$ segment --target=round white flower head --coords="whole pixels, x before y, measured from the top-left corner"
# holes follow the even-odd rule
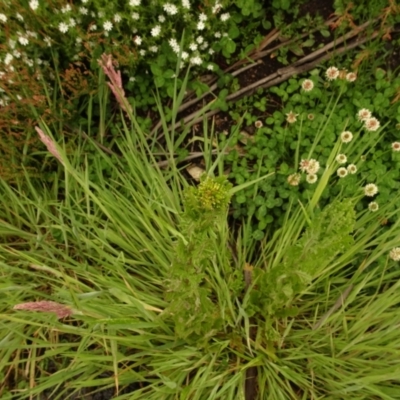
[[[204,40],[205,39],[201,36],[199,36],[196,38],[196,42],[199,44],[202,44]]]
[[[211,48],[208,50],[208,52],[211,56],[212,55],[216,52]]]
[[[8,53],[7,53],[5,58],[4,59],[4,63],[5,65],[9,65],[14,58],[14,56],[12,54]]]
[[[32,10],[36,10],[38,8],[39,4],[38,0],[31,0],[29,3],[29,5]]]
[[[339,167],[337,171],[337,175],[341,178],[343,178],[347,176],[348,172],[346,168],[344,167]]]
[[[290,175],[289,175],[287,179],[288,183],[293,186],[298,186],[300,182],[301,176],[299,173],[295,173]]]
[[[341,141],[344,143],[348,143],[352,141],[353,137],[353,136],[352,132],[348,131],[343,131],[341,134]]]
[[[158,51],[158,47],[154,45],[149,47],[149,51],[155,53]]]
[[[182,6],[187,9],[190,9],[190,4],[189,0],[182,0]]]
[[[159,15],[158,17],[158,21],[161,23],[165,22],[166,19],[164,15]]]
[[[306,159],[302,159],[299,164],[299,169],[303,172],[307,172],[308,170],[309,165],[310,161],[311,160]]]
[[[389,256],[392,260],[396,261],[400,261],[400,247],[396,247],[398,248],[394,248],[390,251]]]
[[[371,111],[365,108],[363,108],[358,111],[357,116],[358,120],[363,121],[367,120],[367,119],[371,118]]]
[[[132,19],[135,20],[139,20],[140,16],[139,17],[139,13],[135,12],[131,14]]]
[[[189,46],[189,49],[193,51],[196,51],[198,47],[199,46],[195,43],[191,43]]]
[[[400,151],[400,142],[393,142],[391,145],[393,151],[398,152]]]
[[[80,14],[85,15],[89,14],[88,13],[88,9],[87,8],[82,6],[82,7],[79,8],[79,10]]]
[[[343,154],[338,154],[337,158],[336,156],[336,160],[339,164],[343,164],[347,162],[347,156]]]
[[[192,57],[190,60],[190,63],[194,65],[201,65],[202,61],[200,57],[198,56],[194,56],[196,57]]]
[[[112,30],[113,26],[113,25],[110,21],[106,21],[105,23],[104,21],[103,27],[106,32],[107,30],[107,32]]]
[[[18,41],[21,45],[26,46],[29,44],[29,40],[25,37],[23,36],[19,36],[18,39]]]
[[[138,6],[141,4],[141,0],[130,0],[129,3],[129,5],[133,7]]]
[[[313,159],[310,159],[308,162],[307,173],[310,174],[317,174],[320,168],[320,164],[317,160]]]
[[[331,67],[329,67],[326,72],[326,78],[330,81],[337,79],[339,76],[339,69],[333,66]]]
[[[122,18],[119,14],[115,14],[113,20],[114,18],[114,22],[116,23],[119,23],[122,19]]]
[[[346,80],[350,82],[354,82],[357,78],[357,75],[353,72],[349,72],[351,73],[347,73],[346,76]]]
[[[309,79],[305,79],[302,83],[302,89],[307,92],[311,91],[314,87],[314,85],[313,81]]]
[[[306,179],[308,183],[313,184],[316,182],[317,182],[318,178],[316,174],[307,174]]]
[[[290,113],[286,113],[287,118],[286,119],[287,122],[289,123],[293,123],[297,121],[297,116],[300,114],[296,114],[292,111],[288,112]]]
[[[222,34],[218,31],[214,33],[214,36],[217,38],[221,38],[222,35],[220,35]]]
[[[0,14],[0,21],[4,23],[8,22],[7,21],[7,16],[5,14],[1,13]]]
[[[213,71],[214,70],[214,66],[212,64],[208,64],[207,67],[208,70]]]
[[[222,13],[220,17],[222,22],[223,22],[227,21],[230,17],[230,14],[228,13],[224,13],[223,15]]]
[[[260,128],[264,125],[263,124],[261,120],[259,120],[255,121],[255,124],[254,124],[256,128]]]
[[[178,10],[176,6],[170,3],[165,3],[163,6],[164,11],[168,14],[171,15],[176,15],[178,12]]]
[[[203,21],[199,21],[197,24],[197,29],[199,30],[203,30],[205,27],[205,25]]]
[[[59,31],[63,33],[64,33],[68,32],[69,26],[64,22],[60,22],[60,24],[58,26]]]
[[[155,27],[151,29],[151,35],[154,37],[160,36],[159,35],[161,31],[161,27],[158,25],[156,26]]]
[[[189,53],[185,52],[187,51],[182,51],[181,55],[181,59],[183,60],[187,60],[189,56]]]
[[[357,172],[357,168],[355,164],[349,164],[347,167],[347,171],[351,174],[355,174]]]
[[[370,183],[365,186],[364,189],[365,196],[372,197],[378,193],[378,189],[377,185]]]
[[[218,1],[212,8],[212,13],[215,14],[219,12],[222,8],[222,6]]]
[[[373,212],[376,212],[379,208],[379,206],[377,202],[370,202],[368,206],[369,210]]]
[[[199,21],[206,21],[207,19],[207,15],[203,13],[202,12],[199,16]]]
[[[146,54],[146,50],[142,49],[140,49],[139,53],[142,57],[143,56]]]
[[[380,123],[376,118],[372,117],[367,119],[366,119],[364,123],[364,127],[369,131],[375,131],[379,129],[380,125]]]
[[[134,40],[132,40],[136,43],[135,44],[139,46],[140,44],[141,46],[142,40],[140,36],[135,36]]]

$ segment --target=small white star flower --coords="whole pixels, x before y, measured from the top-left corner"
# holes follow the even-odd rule
[[[21,53],[20,51],[16,50],[13,51],[13,56],[18,59],[20,58],[22,54]]]
[[[113,26],[112,22],[108,21],[105,21],[103,25],[104,30],[108,32],[112,30]]]
[[[31,9],[35,11],[38,8],[39,4],[38,0],[31,0],[30,2],[29,0],[29,5]]]
[[[211,48],[208,50],[208,52],[211,56],[212,55],[216,52]]]
[[[158,51],[158,47],[154,45],[149,47],[149,51],[155,53]]]
[[[203,30],[205,27],[205,25],[203,21],[199,21],[197,24],[197,30]]]
[[[79,10],[80,14],[84,15],[88,15],[88,9],[85,7],[80,7]]]
[[[343,178],[347,176],[348,172],[346,168],[344,167],[339,167],[337,171],[337,175],[341,178]]]
[[[287,116],[286,121],[289,123],[293,123],[297,121],[297,116],[300,114],[296,114],[292,111],[288,112],[290,113],[284,114]]]
[[[377,202],[370,202],[368,206],[369,210],[372,212],[376,212],[379,208],[379,206]]]
[[[223,22],[227,21],[230,17],[230,14],[228,13],[224,13],[223,15],[222,13],[220,17],[222,22]]]
[[[139,13],[135,12],[131,14],[132,19],[135,20],[139,20],[140,16],[139,17]]]
[[[183,60],[187,60],[189,56],[189,55],[190,54],[185,51],[184,50],[181,54],[181,59]]]
[[[389,256],[392,260],[396,261],[400,261],[400,247],[396,247],[398,248],[394,248],[390,251]]]
[[[370,183],[365,186],[364,189],[365,196],[372,197],[378,193],[378,189],[377,185]]]
[[[357,171],[357,166],[354,164],[349,164],[347,167],[347,171],[351,174],[355,174]]]
[[[372,113],[368,109],[364,108],[360,110],[359,110],[357,114],[357,116],[358,120],[362,121],[366,121],[367,119],[371,118]]]
[[[369,131],[375,131],[379,129],[380,125],[380,123],[376,118],[372,117],[367,119],[364,122],[364,127]]]
[[[341,141],[344,143],[348,143],[352,141],[353,137],[353,136],[352,132],[348,131],[343,131],[341,134]]]
[[[15,57],[12,54],[8,53],[7,53],[4,59],[4,63],[5,65],[9,65],[13,59]]]
[[[60,22],[60,24],[58,26],[59,31],[63,33],[64,33],[68,32],[69,26],[64,22]]]
[[[168,14],[171,15],[176,15],[178,12],[178,10],[176,6],[170,3],[165,3],[163,6],[164,11]]]
[[[308,79],[305,79],[302,83],[302,87],[304,91],[308,92],[312,90],[314,88],[314,84],[312,80]]]
[[[201,65],[202,61],[202,59],[198,56],[194,56],[196,57],[192,57],[190,60],[190,63],[194,65]]]
[[[158,25],[156,26],[155,27],[151,29],[151,35],[154,37],[160,36],[159,35],[161,31],[161,27]]]
[[[23,21],[24,20],[23,16],[19,13],[16,13],[16,17],[19,21]]]
[[[333,66],[331,67],[329,67],[326,72],[326,78],[330,81],[337,79],[339,76],[339,69]]]
[[[70,18],[69,21],[69,25],[70,27],[74,27],[76,26],[76,22],[74,18]]]
[[[307,182],[311,184],[313,184],[318,181],[318,176],[315,174],[307,174],[306,179]]]
[[[97,30],[97,26],[94,24],[92,25],[91,25],[89,29],[90,31],[94,31]]]
[[[190,4],[189,0],[182,0],[182,6],[187,9],[190,9]]]
[[[115,14],[113,18],[114,22],[117,23],[121,22],[122,18],[119,14]]]
[[[207,15],[203,13],[202,12],[199,16],[199,21],[206,21],[207,19]]]
[[[29,44],[29,40],[25,37],[23,36],[19,36],[18,39],[18,41],[21,45],[26,46]]]
[[[343,154],[338,154],[337,158],[336,156],[336,160],[339,164],[343,164],[347,162],[347,156]]]
[[[165,22],[166,19],[164,15],[159,15],[158,17],[158,21],[161,23]]]
[[[193,51],[196,51],[198,47],[196,43],[192,43],[189,45],[189,49]]]
[[[201,36],[199,36],[196,38],[196,42],[199,44],[202,44],[204,40],[205,39]]]
[[[66,13],[70,11],[71,11],[71,7],[70,4],[65,5],[67,6],[61,7],[61,12],[65,14]]]
[[[214,36],[217,38],[221,38],[222,34],[218,31],[214,33]]]
[[[143,56],[146,54],[146,50],[142,49],[139,51],[139,53],[142,57]]]
[[[5,14],[1,13],[0,14],[0,21],[4,23],[8,22],[7,21],[7,16]]]
[[[133,7],[138,6],[141,4],[141,0],[130,0],[129,3],[129,5]]]
[[[139,45],[137,46],[141,45],[142,41],[141,37],[139,36],[135,36],[134,40],[135,44]]]

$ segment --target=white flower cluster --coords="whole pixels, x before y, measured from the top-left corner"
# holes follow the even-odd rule
[[[380,122],[374,117],[372,117],[372,115],[371,111],[365,108],[361,108],[357,114],[357,116],[358,120],[364,122],[364,128],[368,130],[369,131],[374,131],[378,130],[380,126]]]
[[[307,173],[306,178],[307,182],[311,184],[315,183],[318,179],[318,178],[317,174],[320,168],[320,164],[317,160],[313,159],[302,159],[300,163],[299,168],[302,172],[306,172]],[[296,181],[295,179],[294,182]]]
[[[178,10],[176,6],[170,3],[165,3],[163,6],[164,11],[168,14],[171,15],[176,15],[178,12]]]

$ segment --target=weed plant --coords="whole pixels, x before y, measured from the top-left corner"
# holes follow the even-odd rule
[[[260,399],[353,398],[395,399],[399,394],[398,361],[400,342],[397,332],[400,270],[394,266],[400,259],[399,210],[391,205],[399,201],[397,192],[374,213],[357,207],[364,195],[373,193],[360,186],[349,195],[343,191],[331,194],[327,207],[320,205],[324,194],[331,186],[342,144],[339,138],[335,143],[308,199],[289,200],[283,224],[266,240],[254,241],[250,222],[235,231],[227,226],[229,198],[246,188],[266,182],[272,178],[259,171],[256,179],[234,187],[223,177],[225,152],[230,143],[220,144],[218,157],[211,158],[212,130],[203,139],[206,173],[197,187],[189,185],[174,161],[175,145],[182,139],[176,131],[169,132],[161,105],[159,110],[164,122],[166,169],[161,169],[152,153],[161,147],[155,139],[149,140],[140,127],[118,81],[118,75],[104,57],[102,66],[109,78],[109,86],[123,110],[118,156],[106,153],[97,147],[90,163],[81,144],[67,154],[63,141],[56,142],[46,124],[40,120],[37,130],[49,153],[59,161],[60,169],[50,186],[27,175],[13,185],[1,181],[0,243],[0,351],[1,397],[5,399],[51,398],[67,399],[108,388],[115,389],[114,399],[243,399],[246,374],[250,368],[256,368],[255,386]],[[173,120],[186,86],[174,93]],[[382,217],[394,222],[386,228],[381,225]],[[123,389],[133,384],[136,389],[127,394]],[[107,175],[102,166],[108,164]]]

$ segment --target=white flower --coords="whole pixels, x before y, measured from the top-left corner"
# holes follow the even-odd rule
[[[292,111],[288,112],[290,113],[284,114],[287,116],[286,121],[289,123],[293,123],[297,121],[297,116],[300,114],[296,114]]]
[[[141,37],[139,36],[135,36],[134,40],[135,44],[139,45],[137,46],[141,45],[142,41]]]
[[[230,17],[230,14],[228,13],[224,13],[223,15],[222,13],[220,17],[222,22],[223,22],[227,21]]]
[[[180,47],[176,40],[177,39],[171,38],[168,43],[169,43],[175,53],[178,54],[180,51]]]
[[[356,80],[357,78],[357,77],[356,73],[352,72],[348,73],[346,75],[346,80],[350,82],[352,82]]]
[[[312,90],[314,88],[314,84],[312,80],[308,79],[305,79],[302,83],[302,87],[304,91],[308,92]]]
[[[187,9],[190,9],[190,4],[189,0],[182,0],[182,6]]]
[[[158,21],[161,23],[165,22],[166,19],[164,15],[159,15],[158,17]]]
[[[349,164],[347,167],[347,171],[351,174],[355,174],[357,171],[357,166],[354,164]]]
[[[190,60],[190,63],[194,65],[201,65],[202,61],[200,57],[198,56],[194,56],[196,57],[192,57]]]
[[[201,36],[197,37],[196,41],[198,44],[202,44],[204,40],[205,39]]]
[[[113,18],[115,23],[119,23],[122,19],[122,18],[119,14],[115,14]]]
[[[133,20],[139,20],[140,16],[139,17],[139,13],[135,12],[131,14],[131,16]]]
[[[213,55],[215,52],[211,47],[208,52],[210,55]]]
[[[217,38],[221,38],[222,35],[220,35],[222,34],[218,31],[214,33],[214,36]]]
[[[318,176],[315,174],[307,174],[306,179],[308,183],[313,184],[318,181]]]
[[[68,3],[66,6],[62,7],[61,8],[61,12],[65,14],[66,13],[70,11],[71,11],[71,7]]]
[[[288,176],[287,180],[290,185],[294,186],[298,186],[300,182],[301,176],[299,173],[295,173]]]
[[[25,46],[29,44],[29,40],[25,37],[24,36],[20,36],[18,37],[18,41],[21,45]]]
[[[400,142],[393,142],[391,145],[393,151],[398,152],[400,151]]]
[[[214,66],[212,64],[208,64],[207,67],[208,70],[213,71],[214,70]]]
[[[155,27],[151,29],[151,35],[154,37],[160,36],[159,35],[161,31],[161,27],[158,25],[156,26]]]
[[[181,59],[183,60],[187,60],[189,56],[189,54],[185,51],[184,50],[181,54]]]
[[[136,78],[132,76],[132,77],[129,78],[129,82],[133,82],[136,81]]]
[[[390,251],[389,256],[392,260],[396,261],[400,261],[400,247],[396,247],[398,248],[394,248]]]
[[[59,26],[58,24],[58,30],[59,28],[60,32],[64,33],[68,32],[69,26],[64,22],[60,22]]]
[[[15,41],[11,39],[8,41],[10,49],[14,49],[16,44],[16,41]]]
[[[346,168],[342,167],[340,167],[339,169],[338,167],[337,174],[340,178],[345,178],[343,177],[347,176],[348,172]]]
[[[263,125],[262,121],[260,120],[256,120],[254,124],[256,128],[261,128]]]
[[[38,8],[39,4],[38,0],[31,0],[29,3],[29,5],[32,10],[36,10]]]
[[[142,49],[139,51],[139,53],[142,57],[143,56],[146,54],[146,50]]]
[[[213,5],[212,11],[215,15],[217,13],[222,9],[222,5],[221,4],[217,2],[214,6]]]
[[[338,154],[337,158],[336,156],[336,160],[339,164],[343,164],[347,162],[347,158],[346,155],[342,154]]]
[[[197,29],[199,30],[203,30],[205,27],[205,25],[203,21],[199,21],[197,24]]]
[[[168,14],[171,15],[176,15],[178,12],[178,10],[176,6],[170,3],[165,3],[163,6],[164,11]]]
[[[195,43],[191,43],[189,46],[189,49],[193,51],[196,51],[198,47],[199,46]]]
[[[365,108],[362,109],[357,112],[357,116],[358,120],[363,121],[367,120],[367,119],[371,118],[371,111]]]
[[[367,184],[364,188],[364,190],[365,196],[372,197],[378,193],[378,189],[377,185],[370,183],[372,184]]]
[[[208,46],[208,42],[206,41],[199,47],[203,50],[206,49]]]
[[[104,22],[103,26],[104,30],[108,32],[112,30],[113,26],[113,24],[109,21],[105,21],[107,22]]]
[[[207,18],[206,14],[202,13],[199,15],[199,21],[206,21],[207,19]]]
[[[74,18],[70,18],[69,21],[69,26],[72,27],[76,26],[76,22]]]
[[[129,5],[133,7],[138,6],[141,4],[141,0],[130,0],[129,3]]]
[[[4,23],[8,22],[7,21],[7,16],[5,14],[1,13],[0,14],[0,21]]]
[[[373,212],[376,212],[379,208],[379,206],[377,202],[370,202],[368,206],[369,210]]]
[[[7,53],[4,59],[4,63],[5,65],[9,65],[13,59],[14,58],[12,54],[8,53]]]
[[[339,69],[333,66],[331,67],[329,67],[326,72],[326,76],[329,81],[337,79],[339,75]]]
[[[21,53],[20,51],[16,50],[13,51],[13,56],[18,59],[20,58],[22,54]]]
[[[352,132],[348,131],[343,131],[341,134],[341,141],[344,143],[348,143],[352,141],[353,137],[353,136]]]
[[[103,18],[104,16],[104,11],[100,11],[99,10],[98,15],[99,18]]]
[[[92,25],[91,25],[89,29],[90,31],[94,31],[97,30],[97,26],[94,24]]]
[[[369,131],[375,131],[379,129],[380,125],[380,123],[376,118],[372,117],[367,119],[364,122],[364,127]]]
[[[82,15],[87,15],[88,13],[88,9],[85,7],[81,7],[80,6],[79,11]]]
[[[317,160],[313,159],[310,159],[308,162],[307,173],[310,174],[317,174],[320,168],[320,164]]]
[[[154,52],[152,53],[156,53],[158,51],[158,47],[154,45],[149,47],[149,51]]]
[[[23,16],[19,13],[16,13],[16,17],[19,21],[23,21],[24,20]]]

